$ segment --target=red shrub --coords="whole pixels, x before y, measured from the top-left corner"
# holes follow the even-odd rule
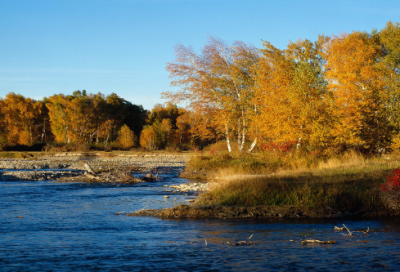
[[[387,181],[385,184],[381,184],[381,188],[383,192],[394,191],[400,191],[400,167],[399,169],[395,169],[393,172],[393,175],[389,176]]]

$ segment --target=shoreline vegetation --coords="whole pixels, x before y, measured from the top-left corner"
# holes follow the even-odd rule
[[[397,199],[390,198],[381,190],[381,186],[385,183],[394,170],[400,167],[399,156],[395,154],[385,155],[378,157],[366,157],[352,150],[336,157],[316,159],[302,154],[292,154],[284,156],[272,156],[267,158],[261,154],[235,156],[224,154],[203,155],[192,158],[188,163],[181,177],[199,177],[208,179],[210,183],[209,189],[200,195],[192,205],[182,205],[167,209],[159,210],[141,210],[127,215],[136,216],[148,215],[163,218],[313,218],[367,217],[396,216],[400,213],[396,205]],[[215,171],[216,166],[219,170]]]

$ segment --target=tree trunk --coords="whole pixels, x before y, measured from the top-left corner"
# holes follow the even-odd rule
[[[228,126],[225,122],[225,131],[227,144],[228,152],[231,152],[230,138],[229,137]]]
[[[253,150],[256,145],[257,141],[257,137],[256,137],[250,147],[247,151],[248,154],[250,154]]]

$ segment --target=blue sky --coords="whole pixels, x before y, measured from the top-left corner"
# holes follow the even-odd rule
[[[257,0],[79,0],[0,0],[0,98],[11,92],[15,92],[31,98],[38,99],[58,93],[70,94],[76,90],[86,90],[90,93],[102,93],[107,95],[113,92],[133,103],[141,105],[150,110],[155,104],[165,102],[160,99],[160,92],[173,90],[165,68],[167,62],[174,60],[174,46],[178,43],[193,46],[198,52],[206,43],[209,35],[218,37],[230,43],[239,40],[261,47],[261,40],[265,40],[280,48],[284,48],[290,40],[295,41],[300,38],[315,40],[319,34],[332,35],[355,30],[366,31],[383,28],[389,20],[399,22],[400,8],[399,1],[338,0],[332,1],[283,0],[277,1]]]

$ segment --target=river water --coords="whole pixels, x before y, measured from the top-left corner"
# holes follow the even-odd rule
[[[179,184],[188,180],[176,178],[181,169],[174,169],[162,174],[163,179],[159,182],[120,186],[103,184],[69,183],[59,183],[52,181],[18,182],[0,181],[0,271],[284,271],[288,270],[299,271],[309,270],[322,271],[359,271],[363,270],[392,271],[400,271],[400,223],[398,219],[360,220],[165,220],[148,217],[131,217],[114,214],[130,212],[144,208],[157,208],[170,207],[184,203],[194,196],[172,195],[166,200],[163,195],[169,194],[163,186],[167,184]],[[356,233],[350,238],[346,233],[333,231],[334,226],[341,226],[344,224],[353,231],[371,229],[368,234]],[[325,240],[335,240],[338,244],[326,245],[314,244],[302,245],[299,241],[310,238]],[[226,242],[232,243],[245,240],[254,242],[252,246],[229,246]]]

